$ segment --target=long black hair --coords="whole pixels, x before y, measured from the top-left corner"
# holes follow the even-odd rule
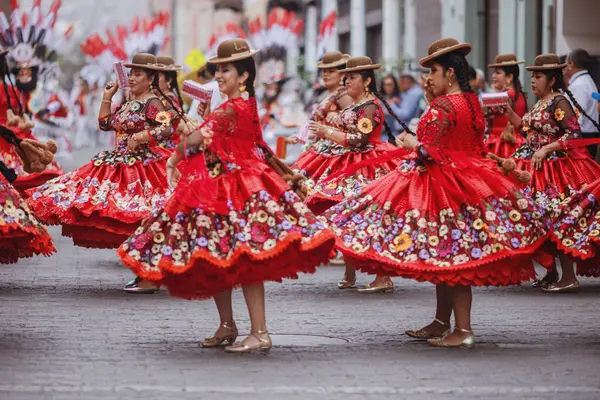
[[[405,132],[414,135],[414,132],[411,131],[406,123],[397,117],[388,103],[378,90],[374,72],[374,70],[364,70],[359,72],[359,73],[365,82],[368,78],[371,78],[368,88],[369,92],[373,94],[386,108],[389,114],[404,128]],[[388,135],[388,139],[390,143],[395,144],[395,137],[392,130],[385,121],[384,118],[383,122],[385,130]]]
[[[152,87],[158,91],[162,98],[166,100],[174,111],[178,114],[180,118],[185,120],[185,116],[180,108],[175,105],[172,99],[161,90],[159,83],[159,73],[151,70],[147,70],[147,74],[152,81]]]
[[[515,93],[514,103],[516,104],[519,96],[522,95],[527,101],[527,97],[523,89],[522,84],[520,80],[520,69],[518,65],[512,65],[514,66],[496,67],[502,69],[507,76],[512,74],[513,78],[513,84],[515,89]]]
[[[246,89],[250,97],[255,97],[255,88],[254,86],[256,78],[256,65],[253,58],[251,57],[245,59],[233,62],[232,64],[237,71],[238,75],[242,75],[244,72],[248,72],[248,77],[245,83]]]
[[[461,92],[466,93],[474,93],[474,92],[470,85],[470,65],[463,54],[456,52],[451,52],[444,55],[434,61],[438,63],[442,66],[444,72],[448,71],[451,67],[455,72],[456,76]],[[476,114],[474,106],[469,96],[465,96],[471,113],[472,124],[474,131],[479,131],[476,123]]]
[[[552,91],[562,92],[566,94],[569,98],[571,102],[579,112],[592,122],[595,127],[600,131],[600,124],[588,115],[585,111],[577,101],[572,93],[568,88],[564,81],[562,69],[550,69],[552,70],[540,71],[547,77],[547,81],[550,82],[554,77],[555,82],[552,86]]]
[[[183,107],[183,101],[179,87],[178,82],[177,72],[175,71],[167,71],[163,72],[165,76],[165,79],[171,89],[175,94],[176,95],[180,105],[180,108]]]

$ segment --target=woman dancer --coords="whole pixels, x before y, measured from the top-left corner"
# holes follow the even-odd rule
[[[226,347],[226,352],[268,351],[272,346],[266,325],[263,282],[294,278],[301,272],[312,273],[318,265],[327,262],[334,246],[334,235],[320,223],[283,179],[265,163],[265,148],[260,127],[254,90],[256,67],[252,57],[255,53],[242,38],[223,41],[217,48],[217,56],[208,61],[218,65],[216,77],[221,92],[228,96],[228,101],[206,117],[201,127],[181,142],[167,164],[170,183],[176,186],[173,196],[146,221],[119,249],[119,254],[127,265],[138,275],[169,288],[171,294],[188,299],[214,297],[221,321],[216,333],[202,342],[202,347],[217,347],[225,342],[233,343],[238,335],[232,309],[232,289],[242,285],[251,321],[251,334],[241,342]],[[184,158],[185,163],[180,174],[177,167]]]
[[[496,55],[495,63],[489,65],[490,68],[495,68],[492,77],[493,88],[499,92],[507,92],[511,106],[519,117],[523,117],[527,110],[527,104],[526,100],[519,77],[520,73],[519,65],[525,61],[518,61],[514,53]],[[516,135],[514,128],[510,123],[505,114],[505,107],[484,107],[484,113],[488,121],[489,132],[489,136],[486,142],[486,146],[489,151],[503,158],[507,158],[511,156],[517,148],[525,142],[525,138],[517,132]]]
[[[166,56],[157,56],[157,65],[166,69],[158,72],[158,86],[160,90],[155,90],[155,95],[161,97],[163,104],[167,109],[171,109],[175,111],[172,116],[171,126],[176,133],[183,114],[183,100],[179,89],[177,72],[181,69],[181,65],[176,65],[172,57]],[[173,148],[179,143],[180,138],[179,134],[174,133],[170,138],[159,143],[160,147]],[[161,92],[167,97],[162,98]]]
[[[310,120],[330,126],[336,126],[339,112],[352,104],[353,100],[347,93],[342,83],[342,75],[339,70],[344,69],[350,56],[337,51],[325,53],[316,66],[321,70],[323,82],[327,90],[327,95],[321,102],[314,107]],[[308,149],[301,154],[292,168],[307,177],[306,186],[312,188],[330,174],[327,161],[335,155],[330,152],[336,144],[326,139],[322,139],[313,144],[310,144]]]
[[[100,152],[87,164],[72,172],[52,180],[29,192],[28,204],[45,224],[61,224],[63,235],[72,238],[75,245],[92,248],[116,248],[133,233],[142,221],[149,216],[151,210],[161,206],[169,192],[166,176],[166,162],[172,151],[158,147],[157,143],[169,137],[172,132],[170,112],[152,92],[158,81],[157,72],[163,69],[157,65],[155,55],[141,53],[134,56],[132,63],[124,66],[131,68],[129,79],[132,98],[118,108],[115,113],[111,113],[111,101],[119,87],[114,81],[107,84],[99,113],[100,128],[105,131],[115,130],[116,144],[113,150]]]
[[[321,164],[322,173],[320,181],[306,200],[310,208],[318,214],[359,191],[368,184],[395,169],[398,164],[396,160],[390,160],[374,163],[359,169],[353,169],[351,173],[346,173],[352,166],[370,160],[378,159],[385,154],[398,149],[394,145],[381,141],[381,134],[384,126],[390,136],[392,132],[385,122],[381,104],[385,105],[389,112],[394,115],[388,104],[377,91],[374,70],[379,69],[380,65],[374,64],[369,57],[357,57],[347,60],[346,68],[341,71],[346,74],[345,81],[347,93],[354,100],[354,105],[341,112],[334,122],[340,128],[313,121],[309,122],[309,126],[317,142],[313,149],[320,155],[317,159]],[[386,276],[379,276],[372,282],[358,290],[363,293],[393,292],[393,282]],[[344,277],[338,284],[338,288],[343,289],[353,288],[356,283],[356,274],[354,269],[347,264]],[[402,121],[398,120],[408,132],[410,130]],[[335,172],[335,178],[329,176]]]
[[[429,340],[430,345],[445,347],[472,347],[476,341],[471,327],[472,286],[516,284],[534,275],[530,255],[545,241],[546,233],[533,201],[487,159],[483,139],[485,123],[481,107],[469,84],[467,56],[472,45],[451,39],[442,39],[429,46],[429,55],[421,60],[421,65],[432,69],[428,77],[434,97],[429,110],[419,122],[417,138],[406,133],[400,136],[403,145],[413,151],[395,171],[367,186],[361,193],[331,208],[323,216],[330,223],[338,237],[337,246],[344,254],[347,262],[364,272],[407,277],[436,284],[437,306],[435,321],[420,330],[406,332],[412,337]],[[450,319],[453,312],[457,328],[450,334]]]
[[[592,158],[586,148],[576,145],[581,137],[580,127],[578,123],[578,112],[586,115],[564,84],[562,69],[566,67],[565,63],[561,64],[558,56],[554,54],[543,54],[536,57],[533,65],[525,68],[533,72],[531,83],[533,92],[540,99],[522,119],[509,108],[506,114],[513,125],[527,135],[527,141],[511,156],[517,160],[517,167],[528,170],[532,176],[531,185],[536,197],[542,205],[546,203],[548,215],[553,215],[551,199],[560,194],[568,197],[576,190],[595,181],[600,174],[600,166]],[[553,264],[552,270],[543,278],[534,284],[545,292],[575,292],[580,288],[576,277],[572,260],[563,252],[559,255],[562,269],[562,276],[559,282],[556,264],[552,262],[556,253],[553,249],[546,249],[538,259],[545,265]],[[577,239],[564,231],[564,226],[557,229],[552,237],[566,241],[565,249],[568,253],[569,239]],[[574,110],[571,103],[575,105],[578,111]],[[596,126],[600,129],[597,123],[593,121]],[[582,267],[581,272],[585,274]]]

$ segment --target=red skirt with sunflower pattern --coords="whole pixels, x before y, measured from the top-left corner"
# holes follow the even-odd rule
[[[31,212],[24,201],[2,174],[0,174],[0,263],[12,263],[17,262],[19,258],[30,257],[34,255],[44,255],[48,256],[56,251],[51,237],[44,226],[42,226]]]
[[[570,196],[564,199],[558,210],[550,238],[560,251],[576,259],[577,275],[592,277],[600,277],[600,179],[577,191],[572,191]]]
[[[326,263],[332,254],[335,240],[334,234],[319,222],[293,190],[270,168],[257,160],[251,167],[241,168],[229,165],[227,173],[220,168],[214,178],[216,183],[215,198],[228,198],[227,210],[215,211],[207,198],[204,204],[190,204],[194,195],[187,192],[201,185],[201,180],[184,186],[180,183],[163,208],[155,209],[151,215],[119,249],[118,253],[128,267],[139,276],[167,287],[172,295],[188,299],[198,299],[207,298],[240,285],[257,284],[265,281],[280,281],[284,278],[297,278],[299,273],[313,273],[319,265]],[[192,162],[183,172],[184,177],[194,176],[196,170]]]
[[[149,216],[153,209],[161,207],[170,193],[166,177],[166,162],[172,151],[155,146],[142,148],[133,153],[117,151],[105,151],[98,154],[87,164],[71,172],[49,181],[42,185],[27,192],[29,196],[27,203],[42,222],[49,225],[62,225],[63,236],[71,237],[75,245],[90,248],[116,248],[133,233],[142,221]]]
[[[309,190],[310,195],[305,200],[311,211],[318,215],[344,199],[357,193],[368,184],[394,170],[399,164],[398,159],[393,159],[380,163],[373,163],[350,174],[343,174],[344,170],[357,164],[376,159],[381,156],[391,151],[398,151],[396,147],[388,143],[369,144],[359,149],[352,149],[323,140],[318,142],[308,151],[299,158],[294,168],[309,178],[305,183]],[[333,173],[338,173],[335,178],[329,179]]]
[[[477,160],[475,154],[470,168],[460,168],[449,165],[429,164],[425,166],[414,158],[408,158],[393,172],[367,186],[359,195],[348,199],[328,210],[323,216],[337,235],[337,248],[343,253],[348,264],[367,273],[403,277],[440,284],[459,285],[505,285],[516,284],[534,277],[531,255],[546,239],[550,223],[543,216],[534,201],[486,160]]]

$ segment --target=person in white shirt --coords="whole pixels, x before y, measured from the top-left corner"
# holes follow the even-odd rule
[[[567,55],[566,63],[568,64],[564,71],[565,78],[568,78],[568,91],[572,93],[571,101],[580,105],[584,112],[579,118],[579,123],[581,127],[581,131],[584,138],[595,138],[600,136],[599,132],[600,128],[598,124],[599,113],[598,112],[597,102],[592,98],[592,94],[598,90],[597,86],[589,71],[595,70],[594,66],[595,60],[590,56],[586,50],[580,49],[576,49]],[[589,146],[588,148],[594,157],[595,156],[597,146]]]

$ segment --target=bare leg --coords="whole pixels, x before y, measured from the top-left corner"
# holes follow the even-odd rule
[[[214,297],[215,302],[219,315],[220,323],[214,335],[204,339],[200,346],[211,348],[219,346],[225,341],[233,343],[237,337],[238,333],[237,328],[233,319],[232,300],[232,291],[226,291],[220,293]]]
[[[407,331],[407,334],[412,337],[420,337],[424,338],[431,337],[441,337],[450,327],[450,320],[452,313],[452,298],[450,292],[450,288],[444,284],[438,284],[436,287],[436,298],[437,302],[435,320],[428,325],[416,331]]]
[[[471,317],[472,295],[472,290],[471,286],[466,286],[458,285],[453,287],[449,287],[449,290],[452,301],[452,308],[454,312],[456,329],[443,341],[450,345],[459,345],[463,339],[467,337],[469,333],[461,331],[461,329],[471,331]]]
[[[559,282],[554,285],[556,287],[564,287],[568,285],[572,284],[578,281],[575,272],[574,265],[573,261],[563,254],[560,254],[559,258],[561,263],[562,276]]]
[[[264,283],[259,284],[243,286],[243,290],[245,299],[248,309],[251,322],[251,332],[262,331],[266,331],[265,299],[264,290]]]
[[[232,291],[226,291],[220,293],[214,297],[215,302],[219,315],[221,324],[231,322],[233,322],[232,295]]]
[[[345,264],[346,266],[344,276],[342,280],[338,282],[338,289],[345,289],[354,287],[356,282],[356,270],[348,260],[344,257]]]

